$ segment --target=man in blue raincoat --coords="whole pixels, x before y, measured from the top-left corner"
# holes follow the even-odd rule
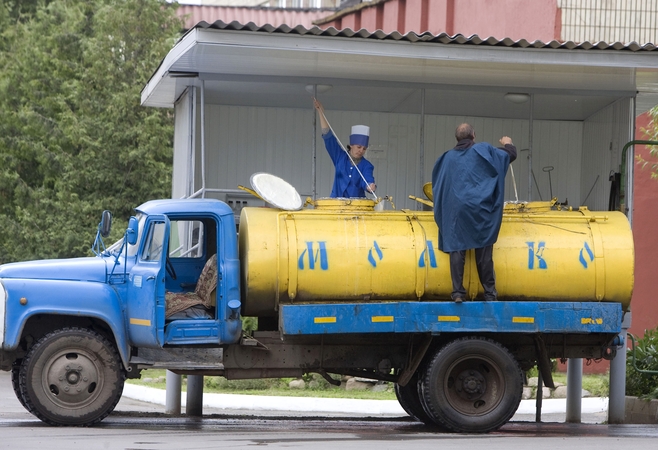
[[[464,123],[457,127],[455,135],[458,142],[456,147],[440,156],[435,164],[432,175],[432,183],[435,220],[439,229],[439,250],[450,254],[450,266],[453,289],[451,297],[456,302],[462,302],[466,297],[466,291],[463,285],[464,266],[466,250],[474,249],[478,274],[485,293],[484,297],[485,301],[497,301],[494,266],[492,256],[493,245],[497,239],[501,224],[504,204],[504,188],[505,176],[510,163],[516,159],[517,151],[510,138],[505,136],[500,139],[503,148],[497,148],[487,143],[475,143],[475,132],[471,125]]]

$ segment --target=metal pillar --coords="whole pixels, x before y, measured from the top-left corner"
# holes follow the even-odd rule
[[[423,193],[423,189],[425,172],[425,101],[426,97],[425,93],[425,89],[420,89],[421,97],[421,108],[419,130],[419,177],[419,196]],[[423,209],[421,204],[418,202],[416,202],[416,209]]]
[[[181,376],[167,370],[166,373],[166,395],[165,414],[180,415],[181,411]]]
[[[528,183],[529,183],[527,195],[527,201],[532,201],[532,164],[533,150],[534,128],[534,94],[530,93],[530,104],[529,123],[528,162]]]
[[[199,417],[202,416],[203,404],[203,389],[204,377],[201,375],[187,375],[187,392],[186,415]]]
[[[566,411],[566,422],[571,423],[581,423],[582,401],[582,385],[583,363],[582,358],[570,358],[567,363],[567,388]]]
[[[610,363],[610,378],[609,382],[610,388],[608,410],[608,424],[619,424],[624,423],[625,415],[625,394],[626,372],[627,332],[631,324],[631,313],[629,312],[624,315],[622,326],[622,331],[619,336],[620,347],[617,350],[616,355]]]
[[[543,380],[541,370],[538,370],[538,378],[536,396],[536,416],[535,421],[540,424],[541,421],[542,408],[543,396]]]

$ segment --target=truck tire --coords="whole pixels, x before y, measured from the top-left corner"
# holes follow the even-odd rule
[[[438,423],[455,432],[489,432],[497,429],[510,420],[518,408],[522,396],[523,378],[519,365],[507,349],[492,340],[479,337],[464,337],[451,342],[440,349],[428,365],[421,379],[420,387],[428,414]]]
[[[398,401],[407,414],[417,421],[423,422],[425,424],[435,426],[436,424],[434,420],[426,413],[422,405],[418,387],[418,375],[416,372],[405,386],[401,386],[396,383],[394,386],[395,393]]]
[[[19,376],[20,390],[29,411],[44,422],[53,425],[76,426],[88,426],[100,421],[113,411],[122,394],[125,376],[117,351],[109,341],[97,333],[90,330],[78,328],[66,328],[49,333],[42,338],[33,346],[22,364]]]
[[[30,412],[27,406],[20,390],[20,384],[19,377],[21,366],[21,362],[22,361],[18,360],[13,363],[11,371],[11,380],[13,389],[16,396],[19,401],[24,408]]]

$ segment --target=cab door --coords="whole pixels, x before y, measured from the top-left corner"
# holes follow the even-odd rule
[[[130,340],[131,345],[145,347],[161,347],[164,342],[166,257],[168,250],[170,223],[167,217],[163,215],[152,215],[147,218],[143,234],[144,238],[137,256],[137,260],[130,273],[128,283],[127,308]]]

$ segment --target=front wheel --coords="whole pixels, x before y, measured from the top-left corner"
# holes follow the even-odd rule
[[[86,426],[99,422],[113,410],[121,397],[125,376],[117,351],[109,341],[97,333],[86,329],[74,328],[65,328],[48,334],[39,340],[32,348],[23,362],[19,376],[20,390],[27,409],[44,422],[53,425]]]
[[[21,366],[21,360],[14,362],[12,366],[11,373],[11,381],[14,392],[17,398],[23,407],[30,412],[27,406],[20,390],[20,384],[19,377]]]
[[[523,386],[523,376],[518,364],[509,351],[499,344],[491,340],[477,337],[466,337],[450,342],[438,351],[426,369],[421,381],[421,390],[427,411],[435,421],[456,432],[489,432],[497,429],[511,419],[520,404]]]

